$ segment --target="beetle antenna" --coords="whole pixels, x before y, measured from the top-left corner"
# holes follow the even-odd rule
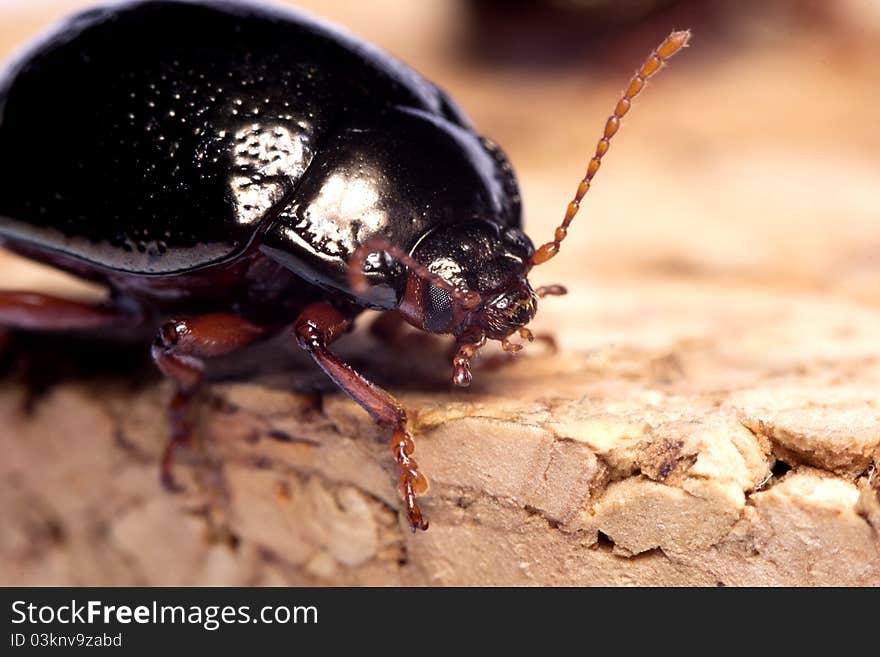
[[[672,32],[648,57],[632,77],[624,93],[618,101],[612,114],[606,121],[603,136],[598,142],[595,153],[588,165],[585,175],[579,184],[573,200],[569,203],[562,223],[556,228],[553,240],[544,244],[536,250],[531,259],[531,265],[540,265],[551,259],[559,252],[561,243],[567,235],[568,229],[579,209],[581,201],[590,188],[593,177],[599,170],[602,158],[608,151],[612,137],[617,133],[621,120],[629,110],[633,100],[644,88],[647,81],[660,71],[666,62],[687,45],[691,35],[689,30]]]
[[[380,238],[375,238],[366,241],[356,249],[349,259],[349,279],[352,289],[361,293],[365,292],[370,286],[364,272],[364,262],[370,253],[385,252],[403,264],[419,277],[429,283],[446,291],[466,309],[475,308],[482,300],[478,293],[467,288],[454,285],[439,275],[432,272],[407,253],[387,240]]]

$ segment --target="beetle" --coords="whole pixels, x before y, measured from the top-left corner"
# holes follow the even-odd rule
[[[170,437],[162,457],[161,481],[173,489],[172,456],[193,434],[190,403],[204,377],[204,360],[238,350],[290,328],[298,343],[333,381],[389,431],[404,509],[412,530],[428,528],[417,501],[428,482],[417,466],[405,411],[392,396],[359,374],[328,349],[366,308],[395,312],[418,330],[454,336],[453,382],[460,387],[471,383],[470,361],[487,340],[499,340],[506,351],[519,350],[511,336],[533,339],[528,329],[540,297],[565,293],[560,285],[531,288],[529,270],[555,256],[631,101],[665,62],[688,43],[689,31],[672,32],[646,59],[621,96],[553,239],[536,249],[523,231],[519,189],[512,167],[499,145],[477,134],[463,113],[444,92],[392,57],[338,29],[291,10],[215,0],[140,0],[88,10],[65,20],[8,65],[0,80],[0,241],[5,249],[106,286],[110,300],[96,305],[15,290],[0,292],[0,325],[23,330],[63,331],[156,326],[152,355],[157,367],[176,384],[169,411]]]

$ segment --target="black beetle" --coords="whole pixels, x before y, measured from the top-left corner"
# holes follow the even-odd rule
[[[515,332],[527,339],[539,296],[565,293],[559,285],[532,289],[526,277],[531,268],[555,255],[630,102],[665,61],[688,43],[688,32],[673,32],[644,62],[609,118],[595,154],[553,240],[537,249],[523,232],[518,183],[504,154],[493,142],[477,135],[460,110],[442,91],[393,58],[352,37],[301,14],[242,3],[146,0],[93,9],[67,19],[9,66],[0,81],[0,239],[5,248],[108,286],[111,301],[99,306],[23,292],[0,291],[0,324],[21,329],[70,330],[155,324],[159,329],[151,351],[159,368],[177,384],[171,407],[171,437],[163,459],[163,481],[171,486],[171,455],[191,434],[188,403],[202,379],[204,358],[228,353],[272,335],[292,323],[298,343],[338,385],[392,433],[391,446],[400,474],[400,489],[412,529],[427,527],[415,499],[428,487],[416,464],[404,410],[390,395],[361,376],[328,350],[364,307],[395,312],[420,330],[455,336],[454,383],[470,384],[470,358],[490,338],[512,352],[521,346],[508,340]]]

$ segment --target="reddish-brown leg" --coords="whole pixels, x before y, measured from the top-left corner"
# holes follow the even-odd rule
[[[109,303],[101,304],[78,301],[37,293],[23,291],[1,290],[0,295],[0,357],[3,367],[13,361],[5,359],[6,353],[12,343],[11,330],[53,332],[72,332],[105,328],[142,325],[143,317],[135,311],[126,311]],[[32,410],[36,397],[32,385],[27,385],[23,408],[27,411]],[[30,380],[32,362],[25,354],[22,369]]]
[[[485,334],[478,337],[474,337],[452,345],[450,353],[453,363],[453,384],[459,387],[469,387],[472,381],[471,366],[471,362],[473,358],[477,353],[486,343]]]
[[[414,443],[407,429],[407,419],[405,411],[391,395],[365,378],[341,360],[328,349],[329,345],[350,327],[352,321],[328,303],[314,303],[305,308],[295,323],[294,331],[299,345],[310,354],[326,374],[345,392],[368,412],[377,424],[392,430],[391,448],[399,470],[399,490],[405,506],[411,529],[427,529],[428,525],[421,513],[416,498],[427,491],[427,481],[412,458]]]
[[[170,490],[179,490],[172,475],[172,468],[175,451],[180,447],[189,443],[193,430],[191,402],[204,376],[204,359],[230,353],[253,343],[267,335],[267,330],[251,323],[235,314],[225,313],[214,313],[183,320],[171,320],[161,327],[153,343],[152,356],[159,369],[175,383],[175,391],[169,407],[170,437],[162,456],[160,474],[163,485]]]
[[[0,326],[15,329],[47,331],[65,331],[93,329],[120,324],[131,324],[140,322],[140,317],[120,310],[110,305],[91,304],[38,293],[18,291],[0,291]]]

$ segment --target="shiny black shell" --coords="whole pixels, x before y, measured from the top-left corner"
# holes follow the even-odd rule
[[[475,134],[462,114],[437,87],[391,57],[354,38],[302,14],[247,3],[142,1],[95,9],[66,20],[5,69],[0,84],[0,238],[63,255],[100,269],[137,276],[169,276],[227,263],[257,249],[306,280],[329,289],[346,289],[346,262],[352,250],[369,237],[383,236],[409,251],[428,233],[448,224],[479,221],[519,227],[521,223],[518,189],[508,162],[497,147]],[[391,305],[391,291],[400,292],[401,267],[386,261],[375,266],[372,305]]]

